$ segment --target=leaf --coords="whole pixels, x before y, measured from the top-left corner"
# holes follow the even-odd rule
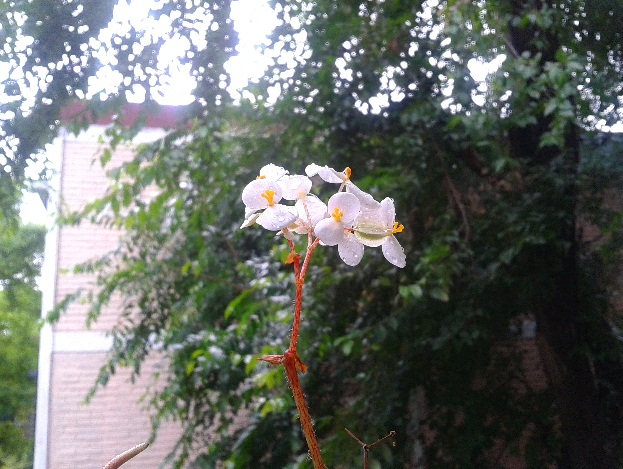
[[[449,300],[449,295],[447,290],[439,288],[433,288],[428,292],[431,297],[442,302],[448,302]]]
[[[245,303],[251,294],[251,290],[245,290],[236,297],[236,298],[229,303],[225,309],[224,316],[226,319],[230,318],[233,314],[237,313],[243,303]]]
[[[342,353],[346,356],[350,355],[351,353],[353,348],[354,342],[353,340],[344,340],[346,341],[342,342],[341,347]]]
[[[405,298],[411,297],[418,298],[422,297],[423,291],[419,284],[410,284],[412,285],[399,286],[399,294]]]
[[[99,161],[102,167],[106,166],[106,164],[110,161],[112,157],[112,153],[110,149],[111,148],[105,147],[102,151],[99,158]]]

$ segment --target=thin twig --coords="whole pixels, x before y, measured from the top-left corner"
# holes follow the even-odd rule
[[[456,205],[460,213],[465,231],[465,242],[469,242],[471,235],[471,230],[468,215],[464,205],[461,200],[461,195],[454,183],[447,170],[445,159],[441,150],[437,145],[435,145],[436,153],[444,172],[444,179],[448,187],[452,199]]]
[[[122,453],[116,456],[105,465],[102,469],[116,469],[146,449],[150,444],[146,442],[137,445]]]
[[[369,445],[363,442],[356,436],[350,431],[346,427],[344,429],[353,439],[359,443],[363,450],[363,469],[368,469],[368,454],[370,450],[375,446],[381,443],[390,438],[393,438],[396,434],[396,432],[392,430],[387,435],[380,439]],[[395,445],[395,442],[392,442],[392,445]]]
[[[520,55],[513,45],[508,39],[505,35],[500,34],[499,37],[503,40],[506,45],[508,49],[515,58],[520,58]]]
[[[453,181],[445,169],[444,170],[444,177],[450,191],[453,200],[460,212],[465,230],[465,241],[469,242],[471,235],[471,230],[468,216],[464,204],[462,203],[460,194],[455,185]]]
[[[368,450],[371,449],[378,444],[379,444],[390,438],[391,438],[395,437],[396,433],[396,432],[392,430],[387,435],[373,443],[369,445],[368,446]],[[392,442],[392,447],[394,444],[394,442]]]

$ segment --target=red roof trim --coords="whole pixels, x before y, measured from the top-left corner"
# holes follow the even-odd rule
[[[171,128],[178,125],[183,114],[184,106],[168,106],[164,105],[159,107],[158,112],[154,113],[150,113],[146,115],[145,127],[150,128]],[[144,107],[140,104],[125,104],[121,110],[120,123],[124,126],[130,126],[134,124],[140,116],[143,116]],[[67,122],[79,117],[87,109],[87,105],[82,102],[74,102],[61,110],[60,117],[61,123]],[[108,125],[112,123],[115,113],[111,113],[101,117],[92,121],[92,114],[88,114],[90,123],[98,125]]]

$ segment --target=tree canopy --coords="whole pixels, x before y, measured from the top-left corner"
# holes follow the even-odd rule
[[[578,0],[431,1],[270,1],[279,21],[263,51],[274,59],[263,78],[247,87],[251,97],[236,103],[225,91],[229,78],[224,64],[236,51],[236,35],[228,1],[154,3],[149,17],[167,26],[157,34],[129,25],[104,45],[96,39],[111,17],[114,1],[13,2],[12,13],[2,14],[2,33],[11,38],[0,59],[24,70],[24,77],[4,84],[5,95],[15,90],[2,112],[14,113],[2,131],[13,138],[5,169],[17,180],[24,162],[57,131],[60,109],[77,97],[88,97],[88,113],[121,109],[127,92],[145,91],[145,109],[155,108],[153,88],[168,78],[157,53],[168,42],[184,38],[188,48],[180,57],[197,83],[184,123],[154,144],[140,146],[134,160],[109,172],[114,184],[107,195],[78,214],[67,214],[66,224],[86,218],[124,228],[127,234],[117,251],[81,269],[98,273],[99,289],[90,296],[93,319],[115,292],[126,298],[121,323],[113,330],[114,348],[97,381],[102,386],[118,366],[130,366],[139,374],[142,362],[157,343],[170,359],[164,387],[151,395],[155,429],[163,419],[177,419],[185,428],[174,461],[192,457],[195,467],[215,467],[218,460],[233,468],[309,467],[304,444],[282,372],[254,360],[257,356],[283,352],[288,336],[293,276],[283,264],[289,250],[259,230],[238,230],[244,215],[239,193],[266,163],[275,163],[299,174],[310,162],[351,169],[353,181],[373,195],[391,195],[401,220],[408,267],[398,271],[370,250],[356,269],[343,265],[330,249],[318,253],[310,267],[304,300],[301,340],[309,372],[302,378],[324,457],[330,467],[359,467],[361,450],[342,429],[347,427],[366,442],[396,430],[396,447],[375,447],[372,467],[496,467],[515,456],[529,467],[617,467],[621,462],[622,383],[620,270],[621,266],[621,137],[606,130],[621,120],[622,2]],[[120,78],[116,96],[89,92],[89,80],[102,65],[100,50],[104,48]],[[538,352],[547,386],[535,384],[519,347],[529,339]],[[41,82],[31,107],[18,91],[30,82],[28,72]],[[135,132],[117,127],[110,132],[112,149]],[[150,200],[140,197],[146,187],[159,189]],[[536,338],[528,338],[532,320],[536,325]],[[20,47],[19,35],[33,39]]]

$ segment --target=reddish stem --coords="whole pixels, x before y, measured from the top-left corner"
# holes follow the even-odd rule
[[[302,295],[305,276],[309,263],[312,254],[319,242],[317,238],[312,244],[308,246],[305,258],[302,266],[298,270],[298,264],[295,265],[295,293],[293,317],[293,323],[292,332],[289,349],[288,350],[296,353],[296,349],[299,332],[302,301]]]
[[[288,257],[290,258],[293,265],[294,273],[296,279],[299,275],[300,267],[300,257],[297,253],[295,249],[294,244],[291,240],[288,239],[287,241],[290,251],[290,253]],[[288,261],[285,262],[288,263]]]
[[[300,322],[300,318],[302,298],[302,291],[304,280],[296,276],[295,283],[295,296],[294,305],[293,322],[291,338],[290,343],[288,350],[292,352],[296,353],[296,349],[299,332]]]
[[[305,257],[301,266],[300,259],[291,240],[287,240],[290,251],[290,256],[293,264],[295,279],[295,291],[292,332],[289,348],[282,357],[265,357],[264,360],[273,363],[283,363],[299,416],[302,428],[308,447],[310,456],[313,462],[314,469],[325,469],[320,450],[315,434],[298,375],[298,371],[305,372],[307,367],[302,362],[298,356],[296,349],[299,334],[303,287],[308,266],[312,254],[319,242],[319,238],[312,242],[312,230],[308,234],[309,241]]]
[[[308,246],[305,258],[302,266],[300,272],[300,278],[304,279],[309,263],[311,256],[315,249],[318,245],[321,239],[317,238],[316,239],[312,244],[308,245]]]
[[[314,469],[326,469],[322,459],[319,446],[317,442],[310,415],[306,404],[298,375],[297,366],[303,366],[295,351],[287,350],[284,355],[284,365],[293,396],[297,409],[302,428],[309,450],[309,454],[313,463]]]

